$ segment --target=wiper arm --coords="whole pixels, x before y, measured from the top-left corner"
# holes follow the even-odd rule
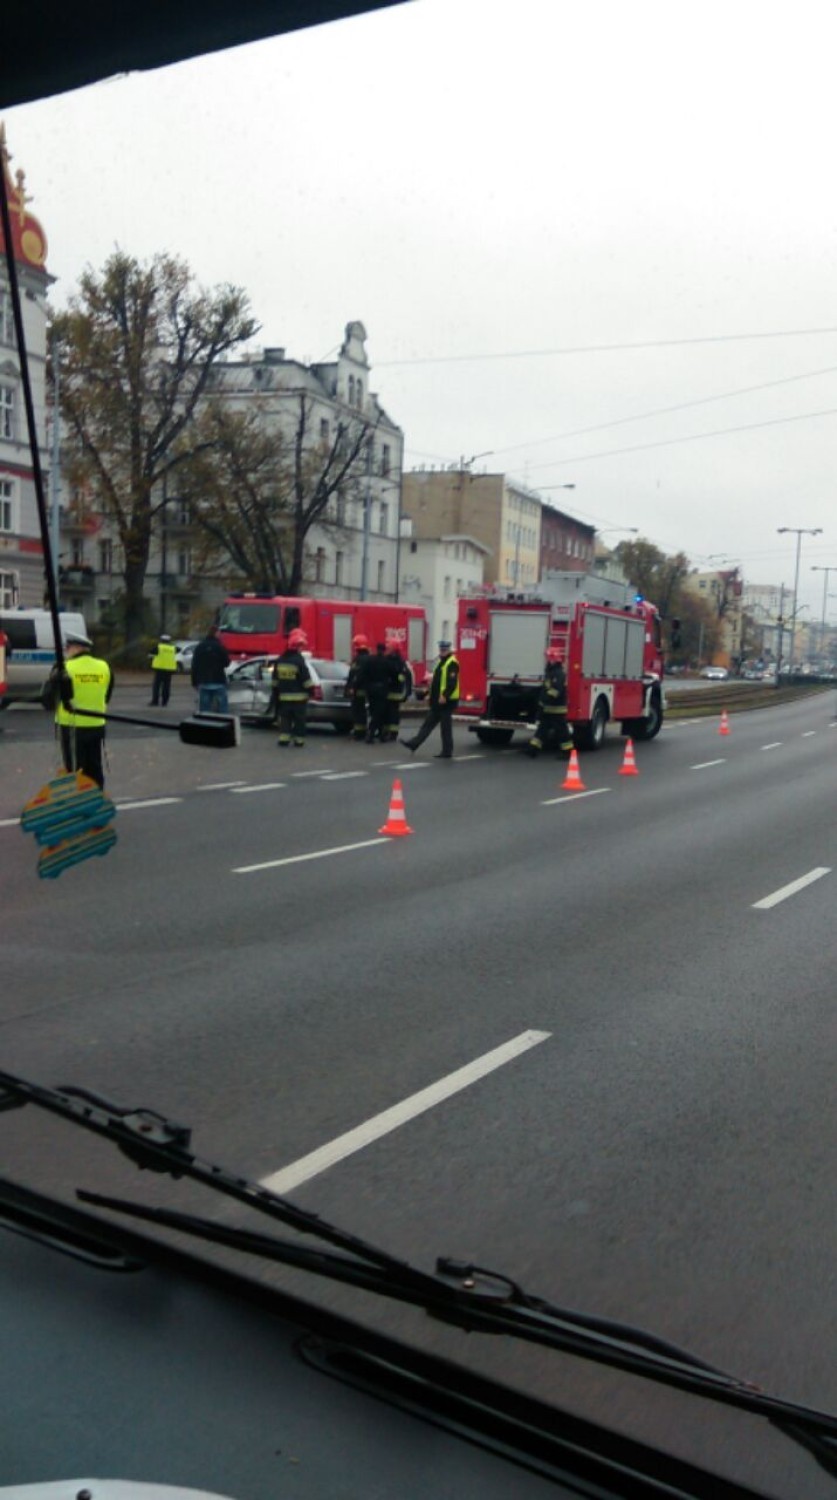
[[[527,1293],[508,1277],[450,1257],[437,1259],[436,1274],[426,1273],[222,1167],[201,1161],[189,1151],[191,1131],[150,1110],[122,1107],[88,1091],[67,1086],[53,1091],[0,1071],[0,1110],[33,1103],[75,1124],[112,1140],[138,1166],[199,1182],[301,1232],[323,1240],[347,1254],[337,1255],[163,1208],[152,1208],[80,1190],[81,1200],[248,1253],[296,1267],[424,1309],[433,1316],[469,1331],[511,1335],[763,1416],[794,1441],[802,1444],[832,1474],[837,1476],[837,1417],[767,1395],[755,1385],[733,1377],[666,1341],[628,1325],[572,1311]]]

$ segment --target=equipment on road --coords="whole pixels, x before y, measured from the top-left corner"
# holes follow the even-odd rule
[[[722,709],[721,717],[718,734],[725,736],[730,734],[727,709]]]
[[[531,737],[535,730],[545,660],[560,658],[566,668],[567,716],[577,749],[594,750],[601,746],[608,721],[620,721],[622,733],[636,740],[650,740],[660,732],[664,711],[662,623],[656,607],[624,586],[593,575],[548,572],[535,595],[495,589],[458,600],[457,654],[461,669],[460,712],[477,721],[468,726],[485,745],[508,745],[518,729]]]
[[[411,834],[415,831],[407,824],[403,795],[403,790],[401,780],[396,778],[393,783],[387,822],[379,829],[379,833],[390,836],[402,836]]]
[[[574,747],[570,755],[566,776],[562,784],[562,789],[567,790],[586,790],[585,786],[581,778],[579,768],[578,753]]]
[[[624,753],[623,762],[618,774],[622,776],[637,776],[639,773],[636,763],[633,742],[631,738],[628,738],[626,744]]]

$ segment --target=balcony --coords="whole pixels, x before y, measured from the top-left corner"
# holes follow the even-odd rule
[[[59,583],[68,588],[92,591],[95,585],[95,570],[89,565],[82,565],[74,567],[59,567]]]

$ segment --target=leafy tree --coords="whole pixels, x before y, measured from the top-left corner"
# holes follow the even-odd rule
[[[205,540],[204,561],[215,568],[229,564],[251,589],[286,595],[299,594],[304,581],[307,536],[315,524],[340,527],[339,510],[345,499],[362,494],[374,424],[354,415],[337,421],[328,440],[314,434],[315,402],[303,392],[295,392],[277,408],[274,396],[244,413],[225,403],[221,392],[208,401],[198,423],[200,440],[182,466],[178,478],[178,494],[191,503],[193,517]],[[293,421],[282,423],[282,407]]]
[[[173,256],[158,253],[146,266],[117,249],[99,273],[88,267],[66,311],[54,316],[51,328],[60,348],[60,404],[67,431],[67,468],[116,525],[124,554],[125,636],[129,643],[142,636],[143,596],[155,514],[154,489],[199,446],[194,421],[214,368],[222,356],[257,333],[245,291],[227,284],[210,291],[195,286],[189,266]]]
[[[668,556],[647,539],[638,538],[634,541],[623,541],[615,548],[615,552],[626,575],[638,592],[655,604],[664,618],[678,611],[682,597],[682,584],[689,571],[689,561],[682,552]]]

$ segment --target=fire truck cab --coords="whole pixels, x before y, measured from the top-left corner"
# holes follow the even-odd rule
[[[423,688],[427,674],[427,624],[425,610],[422,606],[249,593],[229,595],[220,610],[218,624],[220,638],[234,661],[258,655],[277,655],[285,649],[291,630],[302,627],[308,637],[309,649],[315,657],[350,662],[353,656],[352,641],[356,634],[365,634],[373,651],[379,642],[398,648],[411,666],[415,688]]]
[[[619,722],[622,734],[646,741],[658,735],[665,711],[661,619],[655,606],[625,587],[594,575],[547,573],[537,596],[497,591],[458,600],[457,651],[460,667],[460,712],[474,719],[469,728],[485,744],[499,746],[510,743],[515,733],[534,734],[547,647],[556,646],[561,650],[566,674],[568,719],[577,748],[595,750],[602,744],[608,722]]]

